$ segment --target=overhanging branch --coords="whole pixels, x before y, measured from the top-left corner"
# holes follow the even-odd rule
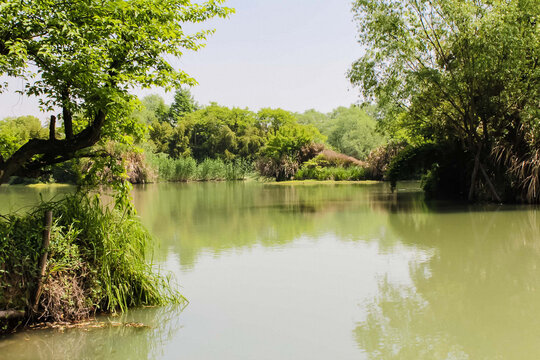
[[[99,110],[95,117],[93,123],[79,133],[75,135],[70,139],[56,140],[52,141],[49,139],[31,139],[20,148],[8,159],[0,163],[0,184],[7,182],[11,176],[19,174],[23,171],[40,171],[43,167],[64,161],[68,160],[75,157],[77,151],[90,147],[98,142],[101,137],[101,131],[105,121],[106,115],[103,110]],[[43,156],[39,159],[33,162],[32,158],[39,155]]]

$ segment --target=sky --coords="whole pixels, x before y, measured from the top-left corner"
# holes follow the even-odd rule
[[[204,25],[217,31],[208,39],[206,47],[196,52],[188,53],[172,62],[177,67],[185,71],[197,80],[198,85],[190,90],[200,104],[215,102],[225,106],[258,109],[268,107],[300,112],[310,109],[328,112],[339,106],[347,106],[358,101],[358,91],[349,84],[346,73],[351,64],[362,55],[361,48],[356,41],[356,28],[351,11],[351,0],[228,0],[225,5],[236,10],[228,19],[212,21]],[[8,116],[34,115],[44,119],[47,115],[39,112],[37,99],[23,97],[15,92],[23,86],[20,80],[9,80],[9,91],[0,94],[1,118]],[[167,103],[172,103],[173,94],[156,89],[137,90],[133,92],[140,97],[153,93],[162,95]]]

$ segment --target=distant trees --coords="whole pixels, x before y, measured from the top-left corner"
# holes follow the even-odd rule
[[[262,175],[284,179],[290,178],[304,161],[315,156],[323,148],[322,144],[326,139],[314,126],[300,124],[294,114],[285,110],[266,108],[256,112],[245,109],[224,107],[213,103],[207,106],[198,106],[189,92],[183,90],[176,92],[175,100],[171,106],[167,107],[159,96],[153,95],[146,97],[142,100],[143,107],[132,115],[140,121],[151,124],[148,138],[153,152],[166,154],[172,158],[192,157],[199,163],[207,159],[219,159],[227,162],[239,160],[261,165],[259,169],[269,169],[261,171]],[[174,121],[170,121],[172,116],[176,117]]]
[[[538,26],[540,7],[537,0],[511,1],[411,0],[355,0],[353,10],[358,26],[360,43],[367,48],[365,55],[355,62],[348,75],[353,84],[358,85],[365,100],[376,100],[381,115],[380,120],[387,132],[406,139],[416,148],[428,143],[438,144],[440,157],[424,163],[417,161],[429,152],[408,150],[408,156],[402,157],[431,172],[430,178],[437,184],[439,179],[455,176],[449,184],[461,183],[452,193],[472,199],[483,197],[499,201],[521,199],[531,202],[540,202],[540,54],[540,33]],[[438,191],[450,190],[440,187]]]
[[[314,157],[324,149],[324,143],[326,139],[315,126],[299,124],[292,114],[286,114],[279,110],[262,109],[259,113],[261,117],[261,121],[268,129],[266,144],[261,150],[260,156],[256,163],[257,168],[262,175],[275,178],[279,181],[291,179],[298,170],[302,163]]]
[[[260,151],[265,148],[265,154],[280,152],[279,156],[296,151],[306,143],[313,141],[323,142],[321,134],[312,126],[299,125],[293,113],[280,109],[262,109],[256,113],[245,109],[224,107],[214,103],[196,110],[183,112],[181,116],[176,115],[176,121],[172,126],[165,116],[160,118],[158,113],[143,116],[139,114],[150,114],[154,111],[161,111],[161,107],[154,104],[161,104],[153,95],[143,99],[142,103],[152,106],[153,110],[147,109],[138,112],[135,116],[147,121],[152,121],[148,139],[154,144],[156,152],[166,153],[173,157],[191,156],[200,161],[209,158],[220,158],[226,160],[231,160],[238,157],[252,161],[260,155]],[[163,113],[171,114],[176,103]],[[192,106],[190,110],[196,108]]]
[[[172,104],[169,110],[168,116],[172,124],[173,123],[177,123],[182,117],[199,109],[199,106],[194,99],[191,93],[188,89],[181,87],[175,91],[174,99]]]
[[[382,144],[386,141],[385,137],[377,131],[377,121],[363,109],[355,105],[348,107],[339,107],[328,114],[324,114],[313,110],[309,110],[303,113],[297,115],[299,122],[303,124],[311,124],[320,130],[327,138],[327,142],[338,151],[350,156],[360,159],[366,159],[370,152]]]

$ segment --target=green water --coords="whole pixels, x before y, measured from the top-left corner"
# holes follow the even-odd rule
[[[146,328],[114,327],[82,329],[25,331],[0,339],[0,359],[540,359],[540,210],[526,206],[470,205],[453,203],[425,203],[415,184],[403,184],[397,194],[391,194],[386,184],[281,186],[252,183],[194,183],[190,184],[162,184],[137,187],[132,194],[143,221],[157,238],[153,261],[173,273],[190,304],[183,312],[177,308],[137,309],[120,318],[99,318],[104,321],[145,323]],[[19,187],[0,187],[0,211],[23,208],[36,201],[39,191],[46,199],[60,194],[67,189],[31,189]]]

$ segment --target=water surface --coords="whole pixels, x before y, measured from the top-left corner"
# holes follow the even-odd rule
[[[190,304],[184,311],[174,307],[138,309],[111,322],[143,322],[148,328],[109,327],[102,329],[39,330],[22,332],[0,339],[0,358],[7,359],[312,359],[540,359],[540,283],[539,266],[540,244],[540,213],[537,208],[526,206],[471,205],[455,203],[425,203],[415,184],[404,184],[398,192],[392,194],[386,184],[281,186],[252,183],[193,183],[189,184],[159,184],[136,187],[132,194],[142,220],[157,238],[153,261],[163,269],[173,273]],[[59,190],[0,187],[0,211],[30,205],[43,191],[47,199]]]

